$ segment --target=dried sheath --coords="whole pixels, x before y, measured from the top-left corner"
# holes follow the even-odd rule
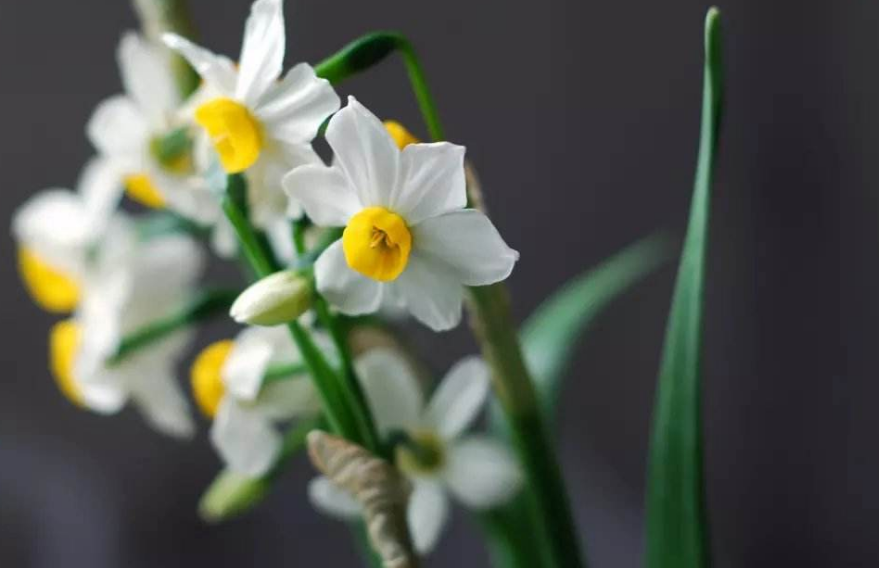
[[[410,492],[409,483],[392,464],[375,456],[365,449],[344,439],[316,430],[308,434],[308,448],[312,464],[338,487],[351,494],[362,505],[364,518],[371,543],[382,559],[385,568],[417,568],[418,562],[409,537],[406,514],[406,507]]]

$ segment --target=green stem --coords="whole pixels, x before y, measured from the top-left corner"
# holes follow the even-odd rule
[[[443,128],[437,112],[435,104],[419,59],[411,43],[401,34],[393,32],[375,32],[363,36],[344,47],[335,54],[314,66],[318,76],[325,78],[335,85],[353,75],[371,68],[393,52],[399,52],[403,59],[408,73],[410,82],[428,129],[431,138],[436,141],[445,139]]]
[[[186,0],[133,0],[134,7],[139,17],[145,35],[153,41],[160,43],[162,34],[170,32],[189,38],[194,37],[194,28],[192,24]],[[175,54],[173,58],[173,69],[180,94],[185,98],[192,94],[198,87],[200,83],[200,77],[183,58]]]
[[[270,365],[263,378],[263,384],[289,379],[293,377],[307,373],[308,371],[307,367],[303,364],[299,363],[294,363],[290,364],[286,364]]]
[[[203,292],[180,310],[164,318],[151,323],[123,338],[115,354],[109,359],[108,364],[113,365],[121,363],[126,357],[139,350],[160,340],[185,327],[222,313],[226,314],[240,292],[235,290],[209,290]]]
[[[577,567],[585,565],[554,444],[539,408],[533,382],[524,361],[515,326],[508,306],[506,289],[503,284],[471,289],[471,308],[485,358],[493,368],[494,386],[511,429],[513,442],[527,477],[529,488],[527,492],[534,527],[542,528],[545,538],[537,540],[547,545],[546,555],[555,567]],[[432,140],[439,141],[444,139],[443,129],[420,62],[410,42],[397,33],[377,32],[356,40],[315,67],[318,75],[336,83],[379,62],[393,51],[399,51],[404,59],[411,84]]]
[[[242,252],[259,279],[275,272],[280,268],[273,256],[249,221],[246,206],[246,184],[243,175],[228,175],[226,192],[222,206],[226,215],[234,227],[240,243]]]
[[[338,318],[329,311],[326,301],[315,291],[315,310],[320,321],[329,332],[342,361],[342,372],[345,382],[339,390],[347,395],[349,405],[353,410],[360,432],[364,434],[365,447],[377,452],[382,448],[381,443],[364,394],[356,373],[346,335],[339,324]],[[306,254],[306,247],[304,233],[309,221],[304,217],[293,222],[293,234],[294,246],[298,257],[304,258]],[[318,246],[323,246],[323,241]]]
[[[368,434],[361,434],[355,412],[350,406],[349,401],[340,387],[336,374],[314,342],[310,334],[303,329],[297,322],[291,322],[288,327],[310,373],[321,398],[328,423],[333,431],[357,443],[364,444],[368,438]],[[228,176],[226,192],[223,202],[223,208],[234,228],[243,252],[258,278],[266,277],[277,271],[279,267],[269,248],[253,227],[248,219],[246,207],[246,182],[241,174]]]
[[[349,405],[354,411],[354,416],[357,422],[359,431],[363,434],[363,446],[380,455],[382,446],[364,393],[357,376],[347,338],[341,327],[337,318],[330,311],[324,298],[315,292],[314,306],[319,320],[328,331],[341,358],[344,384],[340,390],[347,396]]]
[[[472,288],[470,308],[473,312],[473,326],[481,344],[484,357],[492,368],[495,391],[510,427],[512,441],[526,474],[527,482],[526,494],[529,500],[533,518],[540,520],[532,526],[542,529],[544,539],[537,539],[547,545],[546,556],[555,567],[578,567],[584,564],[576,529],[554,443],[540,410],[532,379],[525,364],[509,308],[507,291],[502,283],[486,287]]]

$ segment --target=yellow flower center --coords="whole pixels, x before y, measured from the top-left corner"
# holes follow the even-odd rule
[[[258,159],[263,143],[260,123],[244,105],[227,98],[218,98],[203,104],[195,111],[195,119],[209,134],[223,166],[228,173],[240,173],[254,164]]]
[[[407,265],[412,243],[412,238],[409,228],[400,216],[382,207],[369,207],[356,214],[349,222],[343,233],[342,242],[346,261],[352,269],[370,278],[385,282],[394,280],[403,272]]]
[[[71,312],[76,306],[80,297],[80,291],[78,283],[68,275],[56,269],[44,261],[31,250],[26,247],[20,247],[18,256],[19,260],[19,270],[27,290],[34,300],[41,308],[54,313]]]
[[[411,144],[419,143],[419,140],[400,123],[392,120],[388,120],[383,123],[385,127],[400,150]]]
[[[80,342],[80,329],[73,320],[64,320],[54,325],[50,332],[50,369],[62,394],[73,403],[78,406],[84,406],[84,399],[80,388],[74,376],[74,366]]]
[[[225,394],[225,389],[222,379],[222,369],[234,345],[232,340],[223,340],[214,343],[205,348],[196,358],[191,368],[191,383],[195,400],[202,412],[209,418],[215,418],[220,403]]]
[[[163,196],[153,183],[148,174],[135,174],[124,177],[125,190],[131,199],[149,208],[160,209],[166,207],[166,202]]]
[[[417,431],[408,433],[408,441],[396,446],[395,455],[397,465],[402,472],[411,476],[421,476],[432,475],[442,468],[446,459],[445,445],[441,438],[431,431]]]

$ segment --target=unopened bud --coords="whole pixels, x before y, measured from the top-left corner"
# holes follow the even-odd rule
[[[421,141],[416,137],[400,123],[392,120],[387,120],[383,123],[386,129],[393,139],[395,143],[400,150],[411,144],[415,144]]]
[[[245,513],[263,501],[269,490],[269,482],[263,477],[251,478],[226,470],[220,473],[204,494],[199,505],[199,514],[206,522],[215,523],[224,521]]]
[[[308,279],[294,271],[289,270],[276,273],[262,279],[250,286],[236,299],[230,310],[231,318],[240,323],[263,326],[274,326],[284,324],[295,320],[310,308],[312,301],[311,285]]]

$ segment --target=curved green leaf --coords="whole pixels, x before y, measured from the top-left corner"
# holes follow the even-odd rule
[[[710,192],[722,105],[720,22],[718,9],[712,8],[706,18],[705,41],[705,69],[701,136],[697,172],[687,235],[684,245],[666,336],[657,394],[649,463],[647,497],[647,567],[652,568],[704,568],[709,566],[708,526],[704,506],[700,372],[703,294],[709,218]]]
[[[599,313],[624,292],[670,258],[670,247],[666,238],[660,235],[653,235],[630,245],[607,260],[566,284],[541,304],[526,321],[521,329],[521,338],[525,357],[532,372],[542,411],[547,421],[552,425],[556,415],[556,409],[565,372],[573,357],[578,340]]]
[[[524,354],[532,370],[537,394],[544,418],[550,426],[554,424],[558,399],[565,372],[571,362],[578,340],[598,314],[625,291],[669,259],[671,250],[667,239],[658,234],[643,239],[627,247],[602,263],[570,281],[541,304],[526,321],[520,332]],[[479,514],[480,522],[490,536],[489,547],[494,566],[506,568],[547,565],[548,560],[542,557],[543,547],[538,544],[541,534],[528,515],[525,495],[521,494],[505,506]],[[500,435],[507,435],[506,423],[499,407],[496,403],[491,406],[490,422],[494,431]]]

